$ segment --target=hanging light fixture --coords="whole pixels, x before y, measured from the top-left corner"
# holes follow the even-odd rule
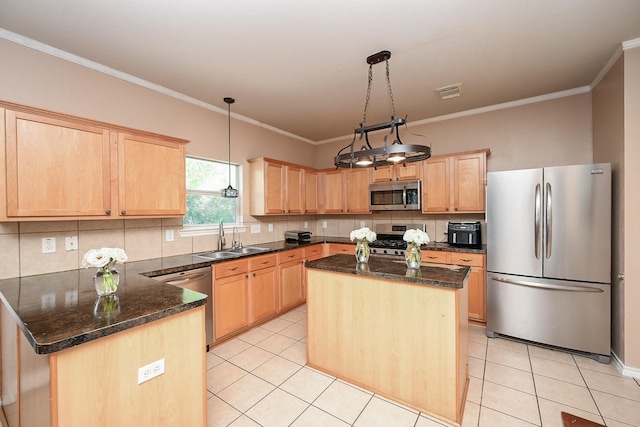
[[[402,126],[406,127],[406,119],[396,117],[395,105],[390,81],[389,64],[388,60],[391,56],[391,52],[384,50],[366,58],[369,65],[368,76],[368,84],[363,119],[358,128],[354,130],[354,136],[351,143],[339,151],[335,158],[334,165],[339,168],[357,168],[372,167],[376,168],[383,165],[409,163],[424,160],[431,157],[431,150],[430,146],[408,144],[403,144],[400,138],[398,128]],[[373,78],[372,69],[373,65],[383,61],[386,63],[386,76],[392,112],[391,121],[370,125],[365,125]],[[390,128],[389,133],[383,137],[383,147],[373,148],[370,143],[368,133]],[[355,149],[357,141],[364,140],[360,150]],[[391,145],[387,143],[388,137],[394,135],[394,139]]]
[[[228,179],[229,184],[227,188],[221,190],[221,196],[224,198],[237,198],[239,195],[239,189],[234,189],[231,185],[231,165],[230,161],[231,157],[231,124],[230,109],[230,105],[235,102],[235,98],[226,97],[222,100],[228,105],[228,143],[229,157],[228,161],[229,181]]]

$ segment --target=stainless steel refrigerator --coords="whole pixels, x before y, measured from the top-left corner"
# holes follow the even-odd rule
[[[611,269],[611,165],[603,163],[487,173],[487,336],[494,337],[500,334],[586,353],[602,363],[608,363],[610,355]]]

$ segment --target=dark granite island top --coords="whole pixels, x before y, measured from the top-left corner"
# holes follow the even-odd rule
[[[305,265],[308,268],[359,275],[405,282],[458,289],[463,287],[470,270],[469,266],[450,265],[423,263],[419,270],[407,269],[405,259],[371,255],[368,263],[358,264],[353,255],[338,254],[312,261],[307,261]]]
[[[205,304],[207,295],[165,284],[141,275],[137,263],[127,264],[117,266],[120,273],[120,281],[116,294],[117,302],[112,313],[105,313],[103,308],[97,303],[97,296],[92,279],[95,269],[85,269],[0,280],[0,296],[14,319],[37,354],[49,354],[179,313]]]

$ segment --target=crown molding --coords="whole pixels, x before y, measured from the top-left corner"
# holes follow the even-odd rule
[[[197,106],[226,116],[228,114],[227,110],[183,94],[160,85],[155,84],[137,77],[54,47],[4,29],[0,28],[0,38],[41,52],[119,79]],[[236,113],[230,113],[233,118],[306,143],[314,144],[315,142],[311,140],[280,129]]]

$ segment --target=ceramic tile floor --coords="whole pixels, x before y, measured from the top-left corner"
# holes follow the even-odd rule
[[[256,427],[295,426],[309,427],[355,426],[376,427],[441,427],[445,425],[418,412],[305,366],[306,358],[306,307],[302,306],[211,350],[207,355],[208,411],[208,426]],[[503,426],[562,426],[559,412],[564,411],[609,426],[640,426],[640,380],[621,376],[612,364],[604,365],[583,357],[504,339],[488,339],[482,326],[471,325],[469,337],[469,361],[470,383],[462,426],[498,427]]]

